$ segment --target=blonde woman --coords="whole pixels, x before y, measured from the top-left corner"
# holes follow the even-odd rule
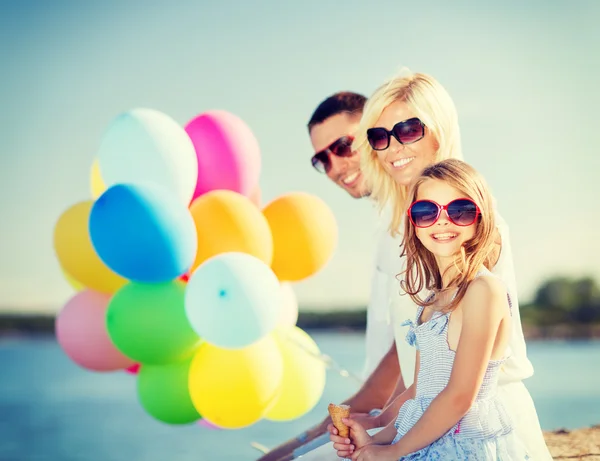
[[[399,273],[403,272],[407,260],[400,256],[399,246],[408,202],[408,188],[427,166],[446,159],[463,159],[457,113],[453,101],[440,83],[429,75],[404,71],[378,88],[367,102],[356,134],[354,146],[361,154],[361,169],[371,191],[371,197],[390,214],[390,234],[396,237],[395,244],[390,249],[390,256]],[[509,353],[500,371],[498,393],[504,404],[516,421],[515,430],[534,459],[552,460],[545,444],[533,402],[522,381],[533,374],[533,368],[527,357],[525,343],[522,331],[508,229],[499,214],[495,211],[494,253],[492,254],[490,270],[503,281],[513,302]],[[390,289],[390,320],[394,327],[396,344],[404,383],[408,388],[406,392],[392,398],[373,426],[382,427],[395,419],[400,408],[414,390],[409,386],[413,383],[416,353],[404,340],[409,328],[403,324],[406,319],[414,317],[416,306],[408,296],[401,296],[398,281],[393,282]],[[337,436],[337,431],[330,425],[331,438],[337,451],[343,451],[346,441]]]

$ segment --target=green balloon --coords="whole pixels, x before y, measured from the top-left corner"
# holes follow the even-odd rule
[[[108,305],[106,316],[107,329],[111,340],[117,349],[136,362],[155,365],[165,364],[186,359],[200,343],[200,339],[191,326],[185,313],[184,302],[185,284],[179,281],[165,283],[145,284],[132,282],[124,286],[114,294]]]
[[[145,365],[141,366],[137,379],[138,398],[142,406],[151,416],[160,421],[170,424],[186,424],[191,423],[201,418],[200,414],[195,409],[188,391],[188,380],[189,370],[192,358],[187,360],[165,365]]]

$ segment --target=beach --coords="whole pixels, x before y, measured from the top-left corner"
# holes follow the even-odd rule
[[[545,439],[552,455],[555,460],[573,460],[600,461],[600,425],[596,425],[592,427],[573,430],[560,430],[545,432]]]

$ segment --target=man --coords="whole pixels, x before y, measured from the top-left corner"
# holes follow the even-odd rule
[[[382,222],[371,288],[371,295],[367,311],[366,344],[366,360],[363,375],[368,378],[358,392],[342,403],[351,405],[353,414],[366,428],[381,427],[378,409],[382,409],[406,389],[400,370],[397,352],[394,342],[394,333],[389,316],[389,296],[390,278],[396,274],[390,264],[390,248],[398,248],[387,232],[387,222]],[[360,157],[351,148],[354,132],[360,121],[366,98],[360,94],[349,92],[339,92],[325,99],[315,110],[308,123],[308,129],[314,153],[311,160],[314,168],[346,191],[352,197],[357,199],[370,195],[360,170]],[[261,457],[258,461],[289,461],[330,441],[327,426],[332,420],[327,416],[320,423]]]

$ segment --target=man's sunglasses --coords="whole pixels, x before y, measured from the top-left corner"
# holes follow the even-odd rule
[[[410,144],[418,141],[424,137],[425,131],[425,126],[420,119],[415,117],[407,120],[396,123],[391,130],[381,127],[371,128],[367,130],[367,138],[370,145],[374,150],[386,150],[389,146],[392,135],[400,144]]]
[[[323,150],[314,154],[311,160],[313,167],[322,173],[327,173],[331,168],[330,154],[340,157],[349,157],[353,155],[352,147],[352,143],[354,139],[352,136],[343,136],[335,141]]]
[[[455,225],[464,227],[473,224],[481,213],[477,205],[470,199],[463,198],[452,201],[447,204],[442,206],[431,200],[422,200],[414,202],[409,208],[407,213],[411,221],[415,227],[422,228],[430,227],[437,222],[443,210],[445,210],[450,221]]]

